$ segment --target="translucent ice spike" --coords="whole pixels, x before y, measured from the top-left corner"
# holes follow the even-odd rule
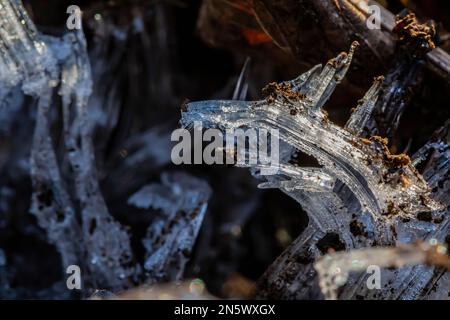
[[[279,174],[287,176],[291,178],[290,180],[270,181],[265,182],[258,185],[259,188],[276,188],[283,189],[287,191],[302,190],[310,192],[331,192],[335,183],[335,179],[318,168],[303,168],[290,165],[280,165]]]
[[[59,94],[63,97],[63,100],[70,100],[71,97],[76,98],[85,107],[92,92],[92,83],[91,68],[87,51],[87,46],[83,31],[79,30],[77,31],[68,33],[64,36],[63,41],[68,44],[69,53],[62,62],[61,82],[61,86]]]
[[[410,245],[401,245],[397,247],[381,247],[360,249],[347,252],[340,252],[328,254],[319,259],[314,265],[319,277],[319,285],[326,298],[331,299],[337,299],[337,289],[346,283],[350,272],[363,271],[368,271],[372,265],[376,268],[391,267],[400,268],[408,265],[427,264],[441,267],[450,268],[450,260],[446,253],[447,249],[446,246],[437,244],[433,245],[425,243]]]
[[[62,97],[62,109],[64,140],[67,158],[72,169],[74,182],[74,192],[80,206],[82,226],[83,240],[87,244],[85,254],[89,262],[87,268],[95,276],[95,280],[99,285],[117,290],[124,287],[139,270],[133,263],[133,253],[131,252],[130,239],[124,227],[112,218],[100,189],[94,155],[94,146],[92,141],[93,127],[95,122],[88,111],[88,102],[92,89],[91,69],[88,56],[85,37],[81,29],[67,34],[61,39],[46,39],[46,43],[52,48],[61,66],[61,84],[59,93]],[[94,223],[95,228],[91,228]],[[109,236],[114,233],[114,237]]]
[[[246,94],[247,96],[248,84],[247,79],[251,61],[249,57],[247,57],[244,64],[240,74],[234,91],[232,100],[245,100]]]
[[[7,87],[11,87],[21,82],[23,89],[26,94],[39,95],[48,85],[51,77],[54,77],[56,73],[56,62],[48,48],[41,38],[33,23],[28,16],[20,0],[2,0],[0,3],[0,84]]]
[[[338,56],[327,63],[319,75],[316,75],[311,82],[310,90],[306,92],[307,99],[313,110],[316,111],[321,108],[329,98],[337,85],[341,82],[348,70],[355,50],[359,44],[356,41],[352,43],[349,53],[342,52]]]
[[[313,68],[299,76],[295,79],[290,81],[288,81],[291,85],[293,90],[300,93],[305,94],[310,90],[312,79],[313,79],[319,75],[322,69],[322,64],[318,64],[313,67]]]
[[[382,77],[377,77],[372,86],[368,91],[360,102],[356,109],[352,114],[345,127],[353,133],[358,136],[360,136],[367,122],[371,115],[377,101],[379,92],[384,78]]]

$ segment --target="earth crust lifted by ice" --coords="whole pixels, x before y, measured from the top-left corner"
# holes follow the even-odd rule
[[[289,262],[289,255],[303,254],[313,259],[321,259],[322,253],[317,248],[320,239],[333,239],[349,250],[377,246],[392,246],[403,243],[437,238],[442,242],[446,229],[444,225],[439,232],[434,225],[417,220],[417,214],[429,213],[432,217],[444,215],[444,206],[431,197],[431,188],[414,166],[421,159],[412,162],[409,156],[404,154],[395,155],[390,152],[387,139],[379,136],[365,136],[366,126],[376,105],[385,78],[381,77],[375,78],[372,86],[358,104],[344,128],[331,122],[322,108],[348,70],[358,44],[354,41],[348,53],[343,52],[323,66],[318,65],[293,80],[280,83],[272,83],[262,90],[266,99],[259,101],[219,100],[188,103],[182,113],[181,125],[191,128],[193,121],[201,121],[205,127],[214,127],[226,130],[235,128],[278,129],[281,141],[279,152],[282,158],[278,174],[264,177],[258,174],[258,166],[253,166],[253,174],[265,181],[259,185],[264,188],[278,188],[296,200],[309,215],[310,224],[300,237],[272,266],[276,270],[285,261],[285,272],[296,272],[295,280],[284,285],[291,292],[280,296],[301,298],[310,297],[310,283],[316,274],[311,265],[299,266]],[[337,298],[337,288],[347,282],[349,271],[363,271],[369,261],[381,267],[391,266],[390,262],[399,260],[398,266],[411,264],[410,255],[402,253],[406,250],[385,250],[351,251],[337,256],[331,255],[315,265],[321,279],[319,283],[326,297]],[[402,298],[414,298],[431,278],[429,270],[421,275],[418,269],[401,269],[386,277],[391,283],[386,287],[396,294],[405,279],[423,278],[420,283],[412,285]],[[343,290],[342,297],[352,298],[359,292],[367,298],[374,297],[363,285],[364,276],[359,273],[347,284],[347,289]],[[312,168],[292,164],[292,155],[299,151],[314,157],[321,166]],[[275,289],[278,275],[270,267],[265,280],[272,281]],[[413,264],[422,264],[424,259],[416,259]],[[308,284],[304,288],[298,287],[301,282]],[[414,247],[417,256],[424,256]],[[384,297],[389,298],[389,292]]]

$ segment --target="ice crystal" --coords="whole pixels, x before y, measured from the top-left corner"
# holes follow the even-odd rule
[[[162,214],[154,219],[147,231],[147,236],[143,244],[147,251],[147,255],[144,267],[148,275],[148,284],[163,280],[168,281],[180,280],[187,262],[190,256],[207,208],[207,202],[211,193],[209,186],[203,181],[182,173],[164,173],[161,178],[162,184],[155,183],[145,186],[129,198],[129,204],[142,209],[152,209],[160,210]]]
[[[194,102],[188,104],[183,110],[181,124],[189,128],[194,121],[202,121],[204,127],[217,127],[223,130],[240,127],[251,128],[278,129],[280,134],[280,168],[277,175],[260,177],[266,181],[259,185],[264,188],[278,188],[296,200],[308,214],[310,221],[308,227],[272,265],[261,279],[260,297],[295,298],[300,299],[321,297],[314,289],[316,276],[312,261],[327,253],[328,249],[349,250],[378,245],[393,245],[397,242],[410,243],[419,239],[428,240],[435,236],[440,242],[449,225],[445,222],[438,226],[418,219],[417,216],[426,214],[434,219],[446,215],[442,210],[448,201],[431,193],[431,186],[414,167],[420,160],[411,160],[406,154],[396,155],[390,153],[387,139],[377,136],[362,136],[370,123],[384,77],[378,77],[358,105],[343,129],[331,122],[322,108],[349,68],[356,44],[353,44],[349,54],[342,53],[327,63],[323,68],[319,65],[291,81],[269,84],[263,91],[266,99],[254,102],[221,100]],[[432,268],[422,265],[411,267],[414,273],[407,277],[404,269],[392,272],[392,290],[395,294],[409,290],[407,297],[415,297],[434,277]],[[371,293],[361,284],[364,278],[352,275],[342,291],[343,298],[355,297],[355,291],[364,296],[370,297]],[[292,155],[299,151],[317,158],[320,168],[307,168],[292,164]],[[449,166],[441,161],[440,172]],[[258,177],[259,164],[252,169]],[[297,257],[300,262],[292,263],[292,257]],[[406,278],[410,279],[407,285],[401,280]],[[413,282],[419,276],[423,281]],[[427,155],[418,155],[423,159]]]
[[[337,289],[347,281],[350,272],[365,271],[371,266],[397,268],[401,268],[408,265],[430,264],[450,269],[450,259],[447,255],[447,247],[443,245],[433,243],[432,245],[428,244],[400,245],[397,247],[383,247],[359,249],[348,252],[341,252],[328,254],[318,260],[314,265],[319,275],[319,284],[326,297],[330,299],[337,299]]]
[[[111,218],[99,188],[93,155],[94,151],[92,141],[92,124],[89,120],[87,107],[92,85],[90,69],[85,40],[82,31],[67,34],[61,39],[47,37],[48,48],[54,48],[54,56],[60,71],[60,86],[59,93],[62,97],[63,109],[64,140],[68,163],[72,169],[77,201],[81,208],[81,225],[77,222],[76,210],[60,172],[60,165],[57,160],[52,145],[47,116],[51,105],[52,85],[44,86],[38,96],[38,112],[31,158],[31,172],[34,190],[31,212],[36,215],[41,226],[48,230],[50,238],[58,248],[63,258],[63,267],[73,264],[83,265],[92,277],[88,282],[93,281],[109,288],[119,289],[128,283],[136,270],[131,267],[132,255],[128,235],[122,226]],[[84,265],[84,257],[87,257],[88,263]],[[109,237],[112,232],[115,237]]]
[[[31,94],[38,94],[48,83],[55,75],[56,69],[56,61],[23,7],[20,0],[5,0],[0,3],[0,84],[6,87],[12,87],[21,82],[24,93]]]
[[[205,182],[180,173],[162,175],[162,184],[152,184],[143,188],[130,198],[130,204],[142,208],[159,208],[163,214],[154,216],[144,243],[147,253],[143,267],[135,261],[127,229],[112,217],[100,188],[95,158],[94,130],[97,125],[108,125],[101,108],[117,106],[102,100],[98,93],[90,103],[94,83],[83,30],[68,32],[61,37],[47,36],[39,32],[29,18],[20,1],[8,0],[0,3],[0,121],[9,126],[14,113],[23,100],[23,94],[31,95],[36,103],[36,118],[30,160],[30,171],[33,191],[30,211],[37,219],[39,225],[46,230],[50,242],[55,245],[61,256],[63,272],[70,265],[78,265],[83,271],[83,294],[90,294],[90,289],[107,289],[116,292],[130,287],[139,279],[151,284],[164,280],[180,280],[196,239],[206,211],[210,190]],[[128,171],[137,166],[142,166],[151,161],[155,167],[161,167],[170,161],[170,141],[167,127],[160,126],[137,135],[124,144],[128,156],[109,178],[108,182],[116,184],[128,183],[131,178],[136,185],[148,177],[133,178]],[[62,148],[55,148],[52,133],[52,118],[55,114],[54,103],[60,96],[62,103]],[[100,74],[106,72],[106,64],[96,66]],[[101,86],[100,91],[109,97],[108,87]],[[96,78],[97,84],[103,80]]]
[[[440,205],[429,198],[429,189],[427,184],[410,163],[409,158],[404,155],[392,155],[387,148],[387,142],[379,137],[363,138],[358,135],[365,124],[377,98],[377,92],[380,86],[381,79],[377,79],[349,120],[346,128],[341,128],[327,119],[326,113],[322,111],[322,107],[328,99],[338,83],[342,80],[349,67],[356,44],[354,43],[349,53],[342,53],[327,63],[323,68],[319,65],[294,80],[278,84],[272,83],[265,88],[266,100],[253,102],[241,101],[208,101],[188,103],[186,112],[182,113],[182,125],[189,126],[195,121],[202,121],[204,126],[218,127],[224,129],[242,127],[249,127],[279,130],[281,139],[294,148],[313,156],[318,160],[322,167],[313,171],[316,179],[311,179],[311,169],[307,175],[304,169],[285,164],[280,175],[296,180],[296,182],[282,183],[281,187],[291,189],[295,187],[301,188],[302,182],[309,186],[316,181],[316,188],[320,190],[332,180],[336,179],[343,182],[358,199],[362,207],[372,214],[374,221],[391,216],[402,216],[407,217],[421,211],[437,210]]]

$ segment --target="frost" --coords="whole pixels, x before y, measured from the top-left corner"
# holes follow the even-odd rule
[[[447,255],[447,248],[443,245],[422,243],[413,245],[401,245],[394,247],[383,248],[383,247],[355,250],[348,252],[339,252],[326,255],[316,262],[314,266],[318,273],[319,279],[319,284],[325,296],[330,299],[337,299],[337,289],[347,281],[350,272],[365,271],[370,266],[374,265],[378,267],[401,268],[409,265],[428,264],[446,268],[450,270],[450,259]]]
[[[30,212],[35,216],[40,227],[46,230],[48,239],[56,248],[61,256],[63,273],[69,265],[78,265],[83,272],[83,295],[90,295],[92,289],[118,291],[129,288],[143,279],[152,284],[162,280],[180,280],[202,223],[211,191],[206,183],[201,180],[179,173],[166,173],[161,176],[162,183],[148,185],[129,200],[138,207],[158,208],[165,214],[154,217],[144,242],[146,251],[145,264],[141,265],[136,261],[127,228],[114,219],[110,213],[100,188],[93,138],[95,126],[101,126],[105,132],[115,127],[117,121],[116,82],[111,91],[107,85],[103,85],[101,76],[108,72],[108,66],[104,60],[96,66],[97,74],[95,79],[98,90],[91,103],[94,82],[83,30],[71,31],[58,38],[41,34],[28,17],[20,1],[1,1],[0,11],[0,123],[3,131],[9,132],[23,103],[23,95],[31,95],[35,104],[35,124],[29,166],[33,191]],[[135,190],[147,179],[146,172],[165,165],[170,161],[170,136],[167,126],[162,125],[133,136],[123,144],[125,157],[106,181],[116,185],[125,184]],[[62,117],[61,144],[54,142],[55,119]],[[4,187],[1,194],[1,206],[7,206],[8,190]],[[61,282],[55,285],[55,290],[64,291],[63,296],[70,294]],[[62,110],[55,110],[60,98]],[[136,172],[133,167],[149,167]]]
[[[382,296],[386,299],[412,299],[429,298],[427,288],[436,287],[432,298],[445,299],[450,288],[450,284],[447,280],[449,273],[445,270],[432,268],[428,265],[419,264],[410,267],[406,267],[398,270],[385,270],[383,278],[390,283]],[[433,135],[433,139],[412,156],[412,162],[423,170],[423,175],[433,192],[433,197],[448,207],[450,203],[448,178],[447,177],[450,167],[450,149],[449,120],[445,125]],[[433,243],[449,243],[448,236],[450,228],[448,209],[435,211],[428,215],[431,221],[424,221],[419,219],[422,213],[410,221],[397,220],[394,226],[396,231],[398,244],[409,244],[418,241]],[[342,290],[341,297],[345,299],[354,296],[355,292],[368,298],[377,298],[365,286],[361,286],[362,276],[350,277],[349,283]]]
[[[280,169],[277,175],[259,177],[260,165],[252,166],[253,173],[264,181],[259,186],[263,188],[278,188],[296,200],[308,214],[310,221],[308,227],[270,267],[260,281],[260,298],[273,297],[284,299],[320,298],[322,294],[315,292],[316,274],[312,262],[330,250],[349,250],[382,245],[408,244],[419,239],[426,241],[434,237],[442,242],[448,226],[447,220],[437,226],[419,219],[422,214],[435,219],[445,216],[444,208],[449,200],[431,193],[433,182],[428,176],[426,181],[416,168],[417,164],[427,157],[425,149],[411,161],[406,154],[392,155],[387,146],[387,139],[377,136],[363,137],[365,130],[370,124],[384,78],[378,77],[355,109],[344,129],[331,122],[322,108],[336,86],[342,79],[348,69],[356,45],[354,43],[349,54],[342,53],[328,62],[324,68],[319,65],[291,81],[269,84],[263,91],[266,99],[252,102],[219,100],[188,103],[183,111],[181,124],[189,128],[194,121],[202,121],[204,127],[217,127],[224,130],[242,127],[249,128],[278,129],[280,134]],[[397,294],[410,290],[404,297],[416,298],[428,282],[437,277],[429,267],[420,264],[407,270],[402,269],[391,273],[392,285],[388,288]],[[369,297],[373,296],[362,284],[362,277],[351,275],[343,289],[342,298],[352,298],[356,293]],[[313,156],[321,166],[314,169],[291,164],[292,155],[300,151]],[[443,158],[435,176],[438,180],[449,165]],[[293,257],[301,262],[292,262]],[[394,90],[389,87],[384,92]],[[443,150],[436,146],[433,150]],[[412,269],[414,274],[407,275]]]
[[[67,265],[79,265],[82,271],[82,298],[186,298],[205,297],[204,284],[195,279],[178,285],[183,277],[204,220],[211,191],[206,181],[183,173],[170,171],[170,132],[175,111],[169,107],[178,102],[181,91],[201,88],[185,81],[199,76],[194,72],[187,77],[177,65],[179,59],[170,55],[170,48],[178,47],[168,7],[150,4],[119,14],[110,6],[98,14],[95,6],[86,5],[85,25],[90,26],[90,57],[82,29],[57,36],[45,35],[38,31],[19,0],[0,0],[0,134],[2,138],[0,164],[4,171],[0,193],[0,223],[7,239],[22,237],[17,251],[14,241],[0,249],[0,297],[75,298],[63,281]],[[415,50],[396,55],[393,67],[384,80],[379,76],[358,104],[344,128],[333,125],[322,108],[349,69],[356,47],[355,43],[348,54],[343,52],[323,66],[319,65],[291,81],[270,84],[264,89],[265,100],[253,102],[244,101],[248,91],[255,93],[248,80],[249,58],[245,63],[231,100],[190,103],[183,114],[183,125],[189,127],[195,120],[224,129],[242,127],[281,131],[280,152],[281,162],[276,175],[263,175],[269,165],[237,164],[248,168],[259,181],[259,188],[277,188],[297,201],[309,217],[307,227],[266,272],[255,292],[262,298],[267,291],[280,298],[321,298],[325,297],[346,299],[355,297],[393,299],[447,298],[450,287],[450,272],[434,266],[448,267],[448,260],[436,243],[449,242],[450,168],[449,122],[414,156],[390,154],[385,136],[389,138],[393,147],[399,147],[397,131],[422,65]],[[273,251],[263,244],[273,234],[247,227],[254,212],[260,211],[266,193],[254,191],[242,170],[232,170],[216,175],[214,169],[203,173],[216,178],[215,191],[220,194],[218,215],[207,220],[192,263],[193,274],[213,271],[213,278],[224,278],[232,271],[240,269],[243,244],[246,249],[248,230],[261,246],[255,256],[262,257]],[[44,249],[50,263],[57,259],[53,246],[61,257],[61,274],[40,279],[47,288],[37,291],[16,276],[26,266],[30,249],[34,259]],[[362,272],[370,264],[393,268],[383,268],[383,288],[374,293],[365,286],[367,275]],[[311,154],[320,164],[301,166],[299,153]],[[257,75],[264,77],[274,75],[270,66],[262,66]],[[29,275],[40,273],[47,262],[35,264]],[[259,158],[251,150],[237,150],[251,159]],[[404,23],[413,31],[414,24],[405,19]],[[258,218],[256,229],[267,222]],[[155,284],[167,281],[175,285],[161,286]],[[151,181],[164,170],[158,183]],[[23,216],[29,208],[33,217]],[[222,91],[229,90],[229,82]]]
[[[384,79],[383,77],[378,77],[380,78],[375,79],[374,85],[372,86],[361,101],[361,105],[358,105],[356,109],[351,116],[346,125],[347,129],[352,132],[359,137],[363,133],[363,129],[365,128],[366,124],[370,118],[374,109],[377,100],[381,85]]]
[[[266,100],[253,102],[239,101],[209,101],[187,103],[187,110],[182,115],[182,124],[188,128],[195,121],[202,121],[204,126],[217,127],[224,129],[243,127],[278,129],[282,140],[292,147],[315,157],[323,167],[314,173],[319,176],[319,181],[329,181],[331,177],[344,183],[358,199],[362,207],[372,214],[374,220],[383,220],[390,216],[411,216],[417,212],[436,210],[441,206],[429,198],[429,189],[426,183],[410,163],[406,155],[392,155],[386,145],[386,141],[378,137],[373,137],[369,140],[358,136],[366,122],[376,100],[381,79],[377,79],[349,121],[347,129],[340,128],[327,119],[326,113],[320,109],[328,99],[336,86],[344,76],[349,67],[356,44],[353,44],[349,54],[343,53],[328,62],[324,68],[317,66],[294,80],[278,84],[269,84],[264,90]],[[306,186],[312,185],[302,168],[290,167],[281,174],[296,179],[301,176]],[[302,189],[300,181],[296,186]]]
[[[153,208],[162,212],[152,222],[147,231],[147,236],[143,242],[147,254],[144,266],[148,279],[147,283],[152,284],[159,281],[176,281],[180,280],[190,256],[207,208],[207,204],[211,191],[207,183],[183,173],[164,173],[161,177],[161,184],[152,184],[145,186],[129,198],[128,203],[138,208],[145,209]]]
[[[87,105],[92,86],[91,73],[83,31],[65,34],[61,39],[41,35],[28,17],[20,1],[2,1],[0,8],[1,27],[0,36],[0,69],[2,87],[9,88],[20,85],[24,93],[33,96],[37,102],[36,124],[34,133],[30,164],[33,189],[32,203],[30,211],[36,216],[40,226],[47,230],[50,241],[55,244],[62,257],[63,269],[67,266],[73,264],[81,265],[86,272],[85,282],[116,289],[123,288],[135,273],[134,268],[130,267],[132,256],[127,233],[110,215],[99,189],[93,154],[92,136],[92,127],[87,115]],[[59,161],[54,149],[50,132],[49,114],[52,103],[53,91],[59,84],[63,105],[64,142],[67,153],[67,160],[73,171],[73,176],[67,180],[61,169],[66,164]],[[75,201],[69,194],[71,181],[75,184]],[[81,207],[81,225],[77,211],[77,206]],[[90,263],[85,264],[86,256]]]
[[[52,78],[56,76],[56,62],[49,49],[42,39],[33,23],[29,18],[22,5],[20,0],[7,0],[1,2],[0,7],[0,85],[7,87],[12,87],[21,82],[23,90],[27,94],[39,94],[48,84]]]
[[[125,300],[165,300],[169,299],[186,300],[205,300],[218,299],[206,291],[205,285],[201,279],[194,279],[190,281],[160,284],[149,286],[144,286],[132,289],[115,296],[108,295],[102,292],[92,297],[92,299],[102,299]]]

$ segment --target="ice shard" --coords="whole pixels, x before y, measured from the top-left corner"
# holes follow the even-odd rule
[[[319,65],[292,81],[269,84],[263,91],[265,100],[251,102],[222,100],[194,102],[190,103],[183,109],[181,122],[183,126],[190,127],[194,121],[202,121],[204,127],[217,127],[223,130],[243,127],[248,128],[279,129],[282,158],[278,175],[264,176],[260,188],[278,188],[299,202],[310,218],[310,224],[302,234],[270,267],[260,281],[259,297],[294,298],[321,298],[321,293],[315,290],[316,273],[311,262],[327,253],[327,247],[322,244],[331,241],[333,250],[349,250],[380,245],[393,245],[398,241],[409,243],[427,233],[433,234],[437,227],[417,221],[417,215],[428,213],[433,217],[441,215],[444,205],[432,193],[430,187],[406,154],[395,155],[390,152],[387,139],[377,136],[362,136],[378,98],[383,78],[379,76],[355,109],[346,126],[342,128],[332,123],[328,118],[322,107],[348,69],[355,45],[349,54],[340,54],[323,68]],[[306,168],[288,163],[293,151],[300,151],[317,158],[320,168]],[[350,281],[344,290],[348,289],[348,297],[355,297],[355,282]],[[252,166],[256,176],[261,165]],[[409,226],[402,221],[413,221]]]
[[[25,93],[30,94],[39,94],[41,90],[47,86],[52,78],[56,76],[56,62],[52,54],[24,9],[20,0],[5,0],[0,3],[0,83],[6,87],[12,87],[20,83]]]
[[[350,272],[367,271],[369,267],[382,268],[386,267],[395,268],[400,268],[410,265],[432,265],[445,268],[450,270],[450,258],[447,254],[447,246],[440,244],[418,243],[420,244],[401,245],[394,247],[386,247],[368,248],[346,252],[341,252],[328,254],[319,259],[314,265],[319,275],[319,284],[325,296],[330,299],[337,299],[337,289],[347,281]],[[381,275],[379,280],[381,281]]]
[[[1,73],[0,83],[5,89],[20,86],[24,94],[32,96],[37,103],[37,114],[30,162],[33,191],[31,211],[36,217],[40,226],[46,229],[50,240],[58,249],[62,258],[62,267],[65,273],[67,266],[74,264],[81,266],[85,272],[84,282],[89,286],[99,286],[119,290],[130,284],[131,277],[135,275],[128,235],[124,228],[111,217],[99,188],[93,155],[92,130],[93,123],[89,120],[87,107],[92,88],[91,72],[84,35],[82,30],[67,33],[61,38],[46,36],[40,33],[29,18],[20,1],[1,1],[0,8],[0,63]],[[60,163],[53,146],[49,120],[54,92],[58,86],[63,105],[63,132],[66,154],[64,161],[68,162],[72,169],[72,176],[68,180],[61,170],[68,163]],[[75,198],[68,194],[72,183],[74,183]],[[82,214],[77,213],[79,205]]]
[[[408,217],[418,212],[436,210],[441,206],[429,197],[429,187],[411,164],[408,155],[392,155],[387,147],[387,141],[379,137],[364,138],[350,132],[365,124],[367,114],[373,106],[373,101],[379,84],[377,80],[350,121],[349,130],[341,128],[331,122],[321,108],[324,104],[337,84],[347,71],[355,44],[349,54],[344,53],[333,59],[322,69],[318,66],[296,79],[278,84],[274,83],[268,85],[263,91],[266,96],[265,100],[252,102],[242,101],[205,101],[188,103],[182,115],[181,124],[188,128],[195,121],[202,121],[204,126],[224,129],[243,127],[247,127],[279,130],[281,139],[292,147],[316,158],[325,173],[344,183],[358,199],[362,207],[373,215],[374,220],[384,220],[394,216]]]
[[[370,89],[369,89],[360,103],[355,109],[348,121],[345,127],[350,131],[356,135],[361,136],[368,120],[369,120],[372,115],[373,110],[377,101],[379,92],[384,79],[383,77],[379,77],[375,79],[374,83]]]
[[[128,203],[140,209],[151,209],[160,210],[162,214],[156,216],[148,228],[147,237],[142,241],[147,253],[144,268],[147,275],[147,284],[153,284],[160,281],[179,281],[184,273],[185,266],[190,257],[207,208],[207,202],[211,194],[211,190],[207,183],[201,180],[180,172],[162,174],[160,184],[156,183],[145,186],[129,198]]]

